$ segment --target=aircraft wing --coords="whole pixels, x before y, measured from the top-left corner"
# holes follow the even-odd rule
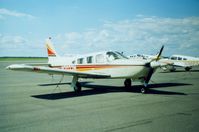
[[[75,75],[79,77],[86,78],[109,78],[110,76],[111,75],[107,75],[107,74],[94,72],[90,73],[86,72],[82,72],[70,70],[63,69],[53,68],[42,66],[34,66],[23,64],[15,64],[11,65],[7,67],[6,68],[6,69],[20,71],[34,72],[39,73],[53,74],[60,75],[64,75],[75,76]]]
[[[36,66],[49,66],[51,64],[47,63],[26,63],[23,65]]]

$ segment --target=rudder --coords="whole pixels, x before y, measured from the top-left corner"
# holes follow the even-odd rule
[[[51,38],[49,37],[50,38],[46,40],[46,45],[48,56],[49,57],[57,57],[58,56],[56,52],[52,43],[51,42]]]

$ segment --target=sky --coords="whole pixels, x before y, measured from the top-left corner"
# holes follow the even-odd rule
[[[0,56],[36,56],[47,57],[45,42],[48,37],[51,37],[55,48],[60,55],[73,54],[80,54],[108,50],[114,50],[122,52],[127,55],[140,54],[156,54],[163,44],[165,48],[162,55],[169,56],[173,54],[180,54],[194,56],[199,56],[199,0],[19,0],[0,0]]]

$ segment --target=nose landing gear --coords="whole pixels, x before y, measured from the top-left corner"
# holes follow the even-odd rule
[[[142,87],[141,89],[141,93],[144,94],[146,94],[147,93],[149,89],[146,87]]]
[[[142,88],[141,87],[140,91],[142,94],[146,94],[149,90],[148,86],[147,88],[148,85],[145,81],[144,84]],[[131,87],[131,83],[132,85],[131,79],[125,79],[124,84],[125,87],[128,91]]]

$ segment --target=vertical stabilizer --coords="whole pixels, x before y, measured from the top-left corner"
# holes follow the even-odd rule
[[[58,61],[59,55],[57,54],[51,41],[51,40],[50,36],[46,41],[45,45],[46,43],[46,45],[48,56],[48,63],[51,65],[56,65],[57,61]]]
[[[46,40],[46,45],[47,49],[48,57],[57,57],[58,56],[51,41],[51,38],[50,38]]]

